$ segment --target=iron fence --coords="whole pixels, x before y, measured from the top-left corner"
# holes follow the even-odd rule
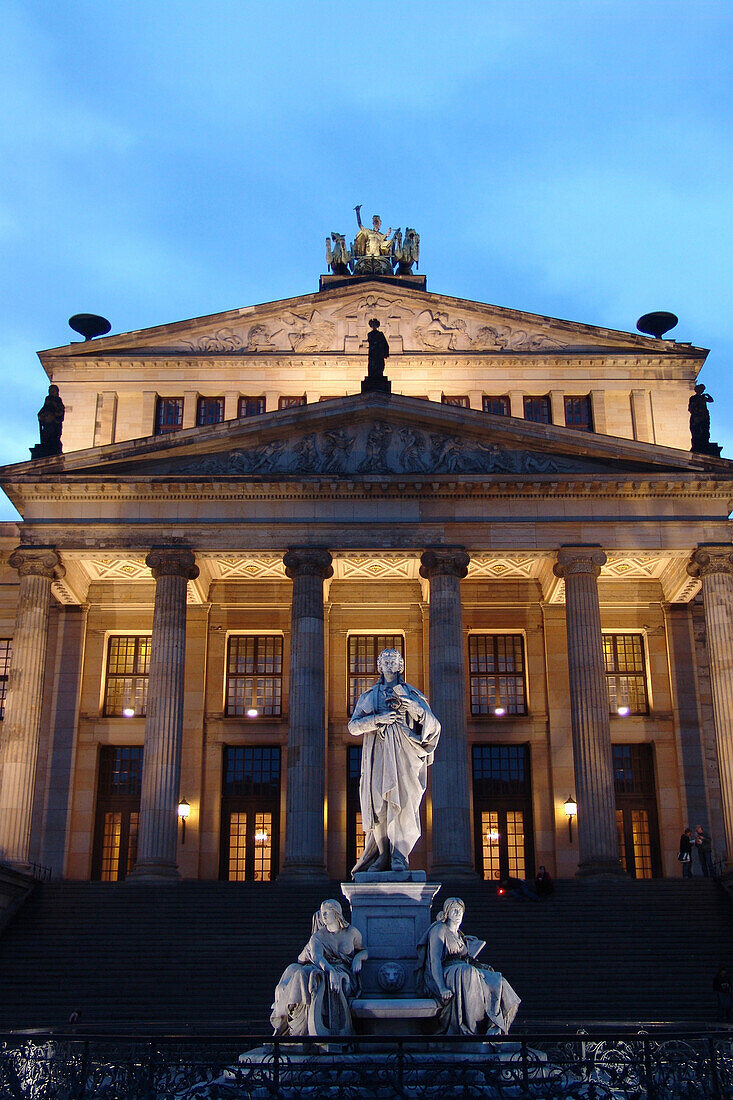
[[[274,1039],[269,1036],[218,1034],[154,1035],[110,1034],[16,1033],[0,1035],[0,1099],[7,1100],[234,1100],[254,1098],[369,1100],[434,1100],[457,1097],[556,1100],[729,1100],[733,1095],[733,1033],[724,1030],[701,1033],[666,1030],[610,1033],[528,1034],[516,1038],[446,1037],[351,1037],[335,1039]]]

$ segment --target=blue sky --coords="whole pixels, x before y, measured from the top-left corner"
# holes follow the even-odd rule
[[[733,458],[733,330],[729,270],[733,250],[731,38],[733,7],[728,1],[572,0],[331,2],[138,0],[2,0],[0,213],[3,417],[0,421],[0,463],[24,460],[37,437],[36,414],[48,386],[35,352],[73,339],[66,320],[74,312],[101,312],[115,333],[312,291],[325,267],[323,240],[332,229],[352,235],[355,203],[382,215],[385,225],[416,226],[421,235],[421,266],[430,290],[629,331],[643,312],[665,308],[681,317],[674,338],[712,349],[701,377],[713,395],[712,435]],[[0,519],[15,516],[5,502]]]

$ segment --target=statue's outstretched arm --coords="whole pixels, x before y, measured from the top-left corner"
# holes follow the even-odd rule
[[[359,229],[363,228],[362,227],[361,217],[360,216],[361,204],[355,206],[355,210],[357,222]]]

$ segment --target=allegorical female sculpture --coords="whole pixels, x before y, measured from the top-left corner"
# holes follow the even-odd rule
[[[377,662],[379,681],[359,697],[348,727],[350,735],[363,737],[360,789],[362,823],[366,836],[364,852],[352,871],[352,875],[362,871],[407,871],[409,864],[409,856],[421,834],[419,811],[426,787],[428,766],[432,763],[441,728],[424,695],[403,680],[404,662],[398,650],[386,649],[380,653]]]
[[[504,977],[489,966],[478,962],[477,957],[485,945],[485,941],[464,934],[460,927],[465,911],[465,904],[460,898],[447,898],[437,918],[418,945],[418,981],[426,995],[435,997],[442,1005],[441,1024],[447,1034],[507,1033],[519,1007],[520,999]]]
[[[286,968],[276,988],[270,1019],[276,1035],[311,1035],[322,1036],[352,1034],[350,1000],[359,993],[359,975],[363,961],[368,957],[359,930],[347,922],[338,901],[330,899],[323,902],[313,918],[311,937],[295,963]]]

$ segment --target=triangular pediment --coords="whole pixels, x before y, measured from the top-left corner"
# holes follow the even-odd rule
[[[371,394],[349,397],[177,433],[94,448],[36,462],[23,463],[0,470],[0,481],[6,485],[41,481],[126,480],[155,479],[197,482],[205,479],[284,480],[315,478],[379,479],[390,474],[406,478],[511,476],[528,478],[547,475],[624,476],[648,474],[716,472],[729,477],[733,464],[723,460],[706,459],[671,449],[507,418],[407,397]]]
[[[105,357],[162,355],[191,356],[250,356],[275,354],[306,355],[329,353],[351,354],[363,350],[370,317],[378,317],[394,353],[429,355],[448,353],[550,354],[568,349],[624,349],[662,353],[690,353],[690,347],[634,334],[548,317],[423,291],[411,285],[369,280],[356,286],[347,285],[312,294],[69,345],[40,353],[45,365],[66,357]]]

